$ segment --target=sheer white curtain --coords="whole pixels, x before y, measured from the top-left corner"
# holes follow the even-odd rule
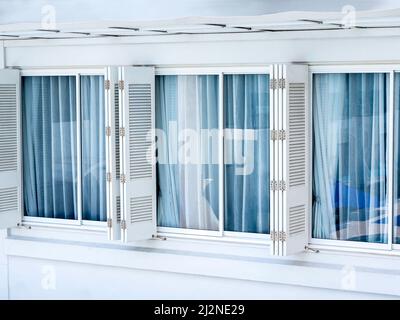
[[[218,230],[218,165],[217,161],[218,157],[218,76],[199,75],[201,76],[159,76],[156,80],[156,125],[158,129],[158,162],[157,166],[158,184],[158,222],[160,226],[210,230]]]
[[[36,76],[34,77],[23,77],[22,86],[23,93],[22,98],[23,146],[24,207],[26,216],[67,219],[78,219],[77,204],[77,155],[76,96],[76,84],[74,76]]]
[[[230,231],[258,233],[269,233],[269,227],[269,114],[269,76],[264,74],[237,74],[233,75],[224,75],[224,114],[225,136],[224,146],[225,152],[225,230]],[[236,138],[228,139],[228,132],[236,133]]]

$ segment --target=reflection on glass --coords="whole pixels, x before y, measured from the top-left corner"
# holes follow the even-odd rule
[[[394,114],[395,118],[394,125],[394,181],[394,191],[393,195],[394,199],[394,203],[393,236],[393,242],[400,245],[400,180],[400,154],[399,156],[400,148],[400,85],[400,73],[395,73],[395,81],[394,100],[395,104],[394,108],[395,110]]]
[[[23,185],[25,216],[67,219],[77,219],[77,165],[76,90],[75,76],[35,76],[22,78],[23,161],[23,175],[24,181]]]
[[[313,80],[313,237],[323,239],[345,240],[382,243],[387,243],[387,169],[388,165],[387,148],[387,133],[388,75],[381,73],[354,73],[352,74],[315,74]]]
[[[105,116],[104,93],[104,76],[81,76],[80,80],[81,88],[81,134],[82,160],[81,164],[82,184],[82,216],[83,220],[101,221],[106,221],[106,187],[105,134]]]
[[[230,231],[258,233],[269,233],[269,79],[268,75],[224,75],[224,116],[225,138],[224,144],[225,156],[225,230]]]
[[[158,225],[164,227],[170,227],[209,230],[218,230],[219,224],[219,210],[218,187],[219,181],[218,168],[218,75],[201,75],[197,76],[156,76],[156,109],[157,149],[158,160],[157,164],[158,204]]]

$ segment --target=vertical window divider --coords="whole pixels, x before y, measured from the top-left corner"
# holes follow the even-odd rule
[[[80,74],[78,73],[75,75],[76,79],[76,117],[77,135],[76,139],[77,147],[77,204],[78,220],[78,224],[82,224],[82,175],[81,158],[82,154],[81,145],[81,112],[80,89]]]
[[[224,76],[223,72],[219,72],[219,88],[218,92],[219,96],[219,120],[219,155],[218,159],[219,165],[219,230],[220,236],[224,236],[224,212],[225,214],[224,207],[225,206],[224,199],[224,103],[223,80],[223,76]]]
[[[393,232],[394,202],[394,138],[394,117],[395,119],[394,84],[395,78],[394,69],[389,74],[390,77],[389,82],[389,102],[387,118],[388,120],[388,163],[387,198],[387,202],[388,232],[388,249],[391,250],[393,249]]]

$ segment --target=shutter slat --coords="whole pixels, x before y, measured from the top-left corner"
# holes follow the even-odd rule
[[[153,147],[154,137],[154,68],[150,67],[123,67],[120,72],[124,80],[124,104],[123,108],[124,122],[126,133],[124,140],[123,147],[125,156],[122,160],[125,170],[126,182],[122,185],[125,190],[122,194],[121,200],[122,216],[127,229],[122,230],[123,240],[126,242],[151,238],[156,233],[155,204],[155,176],[154,159],[155,155]]]
[[[22,147],[20,144],[20,121],[19,117],[20,113],[20,76],[18,70],[2,69],[0,72],[0,229],[16,226],[22,220],[21,203],[21,166],[20,151]]]

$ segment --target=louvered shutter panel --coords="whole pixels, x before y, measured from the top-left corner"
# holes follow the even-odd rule
[[[121,218],[120,205],[120,186],[119,175],[120,165],[119,120],[120,118],[118,78],[118,67],[108,67],[105,71],[105,79],[106,115],[106,138],[107,180],[107,215],[108,237],[111,240],[117,240],[121,238],[120,225]]]
[[[6,228],[15,226],[21,222],[22,216],[21,181],[21,154],[20,101],[20,75],[18,70],[0,69],[0,228]]]
[[[270,209],[271,219],[270,229],[271,239],[271,254],[284,256],[303,251],[308,242],[308,222],[307,215],[310,211],[308,167],[308,154],[309,146],[307,142],[308,133],[307,110],[308,66],[291,64],[289,65],[273,65],[270,72],[271,82],[270,92],[271,96],[271,130],[271,155],[273,163],[271,167],[271,205]]]
[[[121,159],[121,206],[123,219],[121,228],[122,232],[122,241],[127,242],[151,238],[156,232],[156,197],[154,131],[155,124],[154,113],[154,90],[155,76],[153,67],[120,67],[120,93],[122,100],[122,120],[122,134],[120,142],[122,146]]]

